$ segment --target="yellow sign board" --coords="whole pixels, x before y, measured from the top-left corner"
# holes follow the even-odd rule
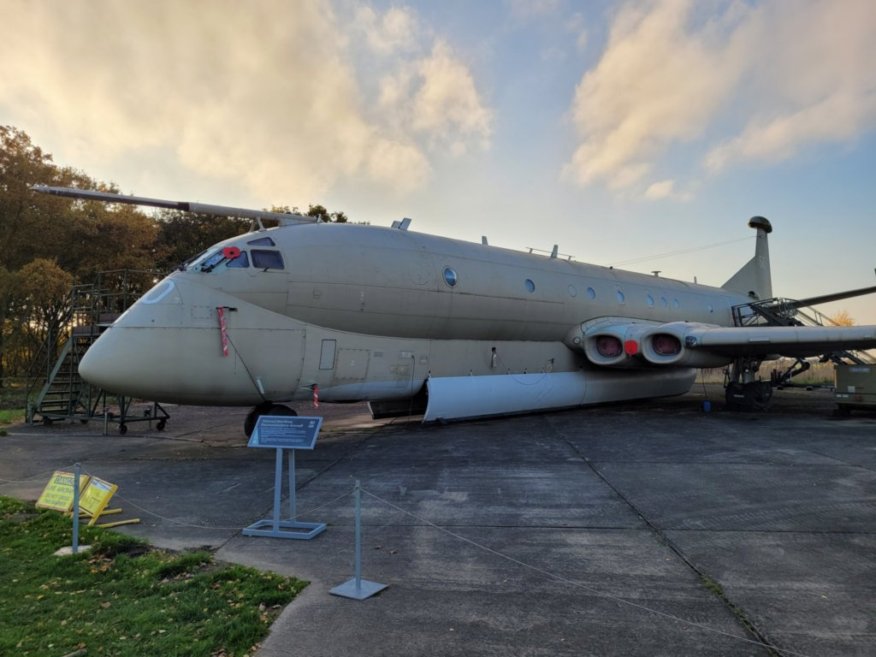
[[[70,512],[73,506],[75,473],[60,471],[55,471],[44,489],[37,502],[35,507],[55,510],[63,512]],[[90,479],[89,475],[80,475],[80,494],[88,484]]]
[[[80,510],[90,516],[89,526],[93,525],[109,503],[110,499],[117,490],[118,486],[97,477],[92,477],[80,497]]]

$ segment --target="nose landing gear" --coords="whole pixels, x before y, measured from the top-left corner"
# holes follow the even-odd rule
[[[263,415],[284,416],[298,416],[297,412],[293,409],[285,405],[267,402],[254,407],[247,415],[244,424],[244,431],[247,437],[251,436],[259,417]]]

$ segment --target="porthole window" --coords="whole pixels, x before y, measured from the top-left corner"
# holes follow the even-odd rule
[[[672,303],[672,307],[677,310],[680,306],[680,304],[677,298],[675,299],[674,299]]]
[[[646,299],[647,305],[652,308],[655,304],[655,300],[653,296],[649,293],[650,294],[647,294]]]
[[[587,294],[590,299],[593,300],[597,297],[596,292],[594,288],[588,286],[587,290]]]
[[[625,297],[624,293],[620,290],[616,290],[616,296],[619,304],[625,304]]]
[[[443,272],[444,281],[449,287],[453,287],[457,284],[458,278],[456,271],[450,267],[446,267]]]
[[[573,298],[577,296],[577,290],[575,286],[570,284],[568,287],[568,292],[569,296]]]
[[[664,296],[665,297],[661,297],[661,304],[664,308],[668,308],[669,307],[669,303],[666,297]]]
[[[530,279],[526,279],[525,282],[525,286],[526,290],[530,293],[533,293],[535,290],[535,283]]]
[[[707,307],[710,314],[713,314],[714,312],[714,308],[712,305],[708,305]]]

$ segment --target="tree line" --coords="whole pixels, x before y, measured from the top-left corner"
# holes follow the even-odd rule
[[[196,215],[170,209],[147,214],[135,206],[69,199],[32,192],[32,185],[41,184],[118,192],[114,185],[101,182],[74,168],[59,166],[19,128],[0,125],[0,386],[7,377],[24,376],[50,336],[57,334],[70,312],[71,292],[76,286],[98,284],[120,294],[139,296],[161,275],[215,243],[247,231],[251,221],[237,218]],[[323,205],[311,205],[305,214],[327,221],[347,222],[344,212],[329,212]],[[272,207],[274,212],[299,212],[298,208]]]

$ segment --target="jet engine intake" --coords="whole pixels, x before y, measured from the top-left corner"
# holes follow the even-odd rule
[[[652,328],[641,339],[641,355],[648,362],[654,365],[678,367],[710,368],[723,366],[729,363],[731,358],[703,350],[695,350],[688,347],[686,338],[688,333],[694,329],[708,328],[706,325],[681,322],[675,322]]]
[[[624,324],[605,324],[586,328],[582,327],[582,338],[580,342],[580,347],[590,362],[598,366],[616,368],[640,368],[647,365],[640,357],[640,344],[642,335],[651,327],[644,324],[626,323]]]

